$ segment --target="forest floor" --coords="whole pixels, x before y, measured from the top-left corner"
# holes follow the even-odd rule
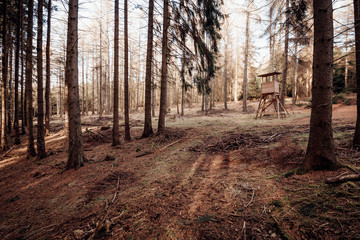
[[[297,175],[294,170],[302,164],[308,138],[310,110],[303,105],[289,106],[290,116],[279,120],[271,115],[254,121],[254,112],[257,102],[250,102],[250,114],[241,113],[241,103],[229,103],[229,110],[224,110],[220,103],[206,115],[198,107],[186,108],[184,117],[176,116],[174,108],[167,118],[168,132],[146,139],[141,139],[143,112],[131,112],[131,142],[122,141],[120,146],[111,147],[111,116],[83,116],[83,131],[84,149],[88,162],[78,170],[64,171],[67,158],[66,134],[61,119],[52,120],[52,133],[46,137],[46,145],[49,156],[44,160],[26,159],[26,143],[15,147],[0,159],[0,239],[244,239],[360,239],[360,182],[351,182],[335,185],[324,184],[324,179],[352,171],[346,168],[335,171],[320,171]],[[356,105],[335,104],[333,108],[333,125],[337,159],[354,167],[360,167],[360,153],[350,149],[356,115]],[[153,117],[153,124],[157,127],[157,119]]]

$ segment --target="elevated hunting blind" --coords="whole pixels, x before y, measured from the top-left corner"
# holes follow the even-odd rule
[[[275,114],[276,112],[279,120],[281,115],[281,117],[286,117],[286,113],[289,114],[285,107],[286,106],[283,106],[279,99],[279,83],[275,78],[275,76],[282,74],[279,72],[272,72],[270,73],[262,74],[257,77],[261,77],[261,97],[258,108],[256,112],[256,116],[255,119],[260,118],[271,105],[273,105],[275,110]],[[281,110],[280,108],[281,105]]]

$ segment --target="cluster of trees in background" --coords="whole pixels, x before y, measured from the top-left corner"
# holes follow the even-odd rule
[[[331,97],[332,90],[339,92],[356,88],[355,59],[354,30],[357,1],[352,4],[346,0],[341,8],[346,10],[346,24],[333,20],[332,1],[288,0],[269,0],[265,6],[258,7],[255,1],[245,1],[244,44],[240,48],[229,18],[227,5],[220,0],[185,0],[175,1],[163,0],[162,4],[149,0],[147,5],[136,5],[132,7],[143,10],[140,18],[147,18],[147,41],[139,29],[138,37],[129,37],[128,0],[123,0],[123,31],[120,31],[120,10],[119,0],[102,2],[97,23],[79,33],[79,0],[69,0],[67,12],[67,28],[56,29],[58,35],[68,37],[51,40],[51,16],[54,9],[50,0],[38,0],[34,11],[34,0],[2,1],[1,30],[2,61],[1,102],[1,150],[8,149],[8,134],[15,131],[15,144],[20,144],[20,135],[26,133],[29,156],[46,157],[44,136],[50,131],[51,115],[55,113],[61,117],[65,116],[65,124],[69,134],[69,158],[67,168],[78,168],[84,160],[81,141],[81,114],[113,114],[113,145],[120,144],[119,133],[119,113],[123,111],[125,122],[125,139],[130,140],[130,111],[144,108],[144,138],[153,134],[151,116],[155,116],[155,109],[159,106],[158,132],[165,130],[165,116],[170,105],[177,104],[177,113],[184,116],[185,103],[201,102],[201,109],[206,112],[214,107],[216,102],[223,101],[226,110],[228,101],[243,100],[243,112],[247,111],[247,98],[260,96],[260,83],[256,76],[263,71],[282,71],[282,83],[281,100],[285,101],[285,96],[291,97],[294,105],[298,98],[309,97],[313,88],[312,111],[316,110],[315,104],[331,106],[328,102],[317,101],[316,84],[318,80],[329,85],[328,92],[318,94]],[[316,145],[313,135],[332,146],[331,112],[320,109],[318,114],[326,115],[326,119],[319,118],[314,112],[312,118],[307,159],[335,162],[333,151],[323,155],[316,151],[311,155],[312,148],[322,148],[323,144]],[[252,29],[256,21],[267,26],[263,36],[268,42],[269,61],[264,61],[259,66],[255,66],[256,50],[253,43]],[[325,46],[331,55],[325,61],[330,67],[328,76],[316,76],[315,64],[324,54],[316,55],[320,45]],[[329,127],[320,131],[327,134],[325,141],[318,132],[314,135],[315,120],[330,122]],[[331,35],[329,47],[318,40],[317,34]],[[37,120],[37,153],[34,146],[33,119],[35,115]],[[337,27],[329,29],[322,27],[317,18],[327,20],[326,24]],[[260,18],[259,11],[268,10],[268,19]],[[46,22],[46,44],[43,44],[43,26]],[[34,31],[37,40],[35,56],[33,43]],[[326,9],[327,16],[320,15],[321,9]],[[91,32],[85,37],[81,37],[86,31]],[[36,28],[34,22],[34,12],[37,20]],[[46,20],[43,13],[44,8],[47,12]],[[145,53],[141,50],[147,42]],[[56,47],[51,47],[50,43],[56,43]],[[42,63],[45,57],[45,69]]]

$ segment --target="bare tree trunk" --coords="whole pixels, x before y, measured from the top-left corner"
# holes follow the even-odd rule
[[[57,99],[57,116],[61,116],[61,103],[62,105],[61,100],[61,69],[59,66],[58,81],[58,86],[59,90],[58,88]]]
[[[24,50],[25,46],[24,35],[23,30],[24,32],[24,23],[23,25],[24,17],[22,12],[21,21],[21,33],[20,37],[21,37],[20,41],[21,45],[21,109],[22,119],[21,130],[22,128],[21,134],[26,134],[26,127],[25,129],[26,123],[26,104],[24,94]],[[23,3],[21,6],[22,11],[23,9]]]
[[[45,123],[45,127],[46,135],[50,135],[50,121],[52,113],[51,109],[50,100],[50,83],[51,85],[50,78],[50,47],[51,27],[51,0],[48,0],[48,7],[47,26],[47,30],[46,51],[46,83],[45,96],[46,104]]]
[[[248,10],[246,13],[246,37],[245,50],[244,69],[243,95],[243,112],[247,112],[247,90],[248,72],[248,64],[249,46],[250,37],[249,30],[249,23],[250,13]]]
[[[152,83],[152,71],[153,49],[153,41],[154,7],[154,0],[149,0],[148,21],[148,28],[147,51],[146,61],[145,92],[145,110],[144,129],[142,137],[148,137],[153,134],[151,115],[151,108],[153,111],[153,115],[155,115],[155,111],[154,102],[155,98],[154,93],[154,87]],[[151,106],[151,100],[153,100],[152,108]],[[153,97],[151,96],[151,92],[153,92]]]
[[[32,72],[33,68],[32,61],[32,49],[33,43],[32,45],[33,31],[33,0],[29,0],[28,13],[27,35],[26,54],[26,74],[25,87],[26,97],[27,119],[27,127],[28,141],[28,145],[27,150],[28,156],[35,156],[36,154],[34,146],[33,125],[33,114],[32,83]]]
[[[125,111],[124,115],[125,119],[125,140],[129,141],[131,140],[130,131],[129,110],[129,73],[128,75],[129,68],[129,64],[128,59],[129,61],[128,52],[128,1],[124,0],[124,28],[125,32],[124,41],[125,50],[124,55],[125,58],[124,63],[125,67],[124,72],[124,107]]]
[[[85,110],[85,114],[88,115],[89,107],[89,89],[88,82],[89,84],[88,79],[89,79],[88,75],[88,71],[86,74],[86,94],[85,92],[86,96]],[[88,63],[87,65],[87,71],[89,68]]]
[[[11,133],[12,117],[12,76],[13,68],[12,70],[13,63],[12,65],[13,59],[13,48],[11,32],[11,21],[9,24],[9,31],[8,38],[9,36],[8,42],[8,46],[10,55],[8,61],[9,59],[8,67],[9,65],[8,78],[9,80],[8,85],[7,102],[6,106],[6,110],[7,114],[8,114],[6,124],[7,122],[7,131],[9,135]]]
[[[65,73],[66,83],[68,87],[68,107],[69,129],[69,134],[68,139],[69,143],[68,158],[66,169],[79,168],[83,163],[83,154],[81,132],[81,122],[79,100],[78,68],[78,0],[69,0],[68,32],[67,39],[67,48],[66,69]]]
[[[335,157],[335,152],[332,127],[332,87],[333,71],[332,67],[333,59],[333,17],[332,0],[313,1],[314,15],[314,45],[313,68],[313,74],[314,78],[312,90],[313,95],[312,102],[310,125],[310,132],[305,160],[301,170],[304,171],[330,169],[335,169],[340,166]]]
[[[294,67],[294,75],[292,83],[292,104],[294,105],[296,104],[297,92],[297,80],[298,62],[297,56],[298,54],[298,44],[296,41],[295,45],[294,56],[294,62],[295,60]]]
[[[22,14],[22,0],[19,0],[17,8],[18,12],[17,24],[16,29],[16,39],[15,60],[15,112],[15,119],[14,123],[15,133],[15,143],[16,145],[20,144],[19,120],[19,112],[18,99],[19,77],[19,73],[20,43],[20,33]]]
[[[7,67],[8,69],[7,62],[7,16],[7,1],[3,2],[3,24],[2,55],[2,77],[1,94],[2,98],[1,99],[1,145],[1,151],[5,151],[8,147],[6,132],[6,96],[7,74]]]
[[[115,23],[114,50],[114,99],[113,120],[113,136],[112,145],[115,146],[120,144],[119,133],[119,0],[115,0]]]
[[[94,56],[94,52],[92,52],[93,65],[92,72],[92,115],[96,114],[95,113],[95,69],[96,69]]]
[[[285,106],[286,87],[287,74],[288,66],[288,51],[289,33],[289,15],[288,11],[289,7],[289,0],[286,0],[286,9],[285,36],[284,58],[284,62],[282,79],[282,83],[281,98],[280,100],[283,106]]]
[[[228,45],[229,44],[225,43],[225,57],[224,74],[224,109],[227,110],[227,91],[228,75],[227,71],[228,59],[227,60],[228,56]]]
[[[165,118],[167,110],[167,72],[168,50],[168,39],[169,17],[169,4],[168,0],[164,0],[163,17],[163,28],[162,49],[162,58],[161,79],[161,84],[160,105],[159,119],[158,126],[158,133],[164,131],[165,127]]]
[[[348,66],[349,68],[348,60],[348,56],[346,56],[345,59],[345,70],[344,83],[346,89],[348,86]],[[345,54],[348,54],[348,38],[349,32],[347,29],[346,33],[345,44]],[[349,26],[350,12],[350,3],[347,10],[347,26]]]
[[[101,117],[103,113],[103,109],[102,92],[103,85],[102,82],[102,76],[103,78],[102,67],[103,62],[102,59],[102,24],[100,23],[100,56],[99,74],[99,107],[98,112],[99,110],[99,116]]]
[[[84,60],[85,62],[84,57],[84,51],[82,51],[82,94],[81,107],[81,111],[82,115],[84,115],[85,103],[85,78],[84,80],[85,76],[85,65]]]
[[[42,30],[43,16],[43,0],[38,0],[38,22],[37,45],[37,74],[38,86],[37,93],[38,109],[38,113],[37,136],[37,143],[38,159],[42,159],[46,157],[45,145],[44,132],[44,107],[43,103],[44,99],[43,92],[43,61],[42,40],[43,28]]]
[[[355,0],[353,1],[354,5],[354,11],[355,33],[355,38],[356,60],[356,82],[357,104],[357,116],[355,132],[353,142],[353,146],[354,148],[359,150],[360,148],[360,5],[359,0]]]

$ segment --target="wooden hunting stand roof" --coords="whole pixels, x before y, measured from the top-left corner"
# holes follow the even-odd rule
[[[272,72],[270,73],[269,73],[258,75],[258,77],[267,77],[272,76],[279,75],[282,73],[280,72]]]

